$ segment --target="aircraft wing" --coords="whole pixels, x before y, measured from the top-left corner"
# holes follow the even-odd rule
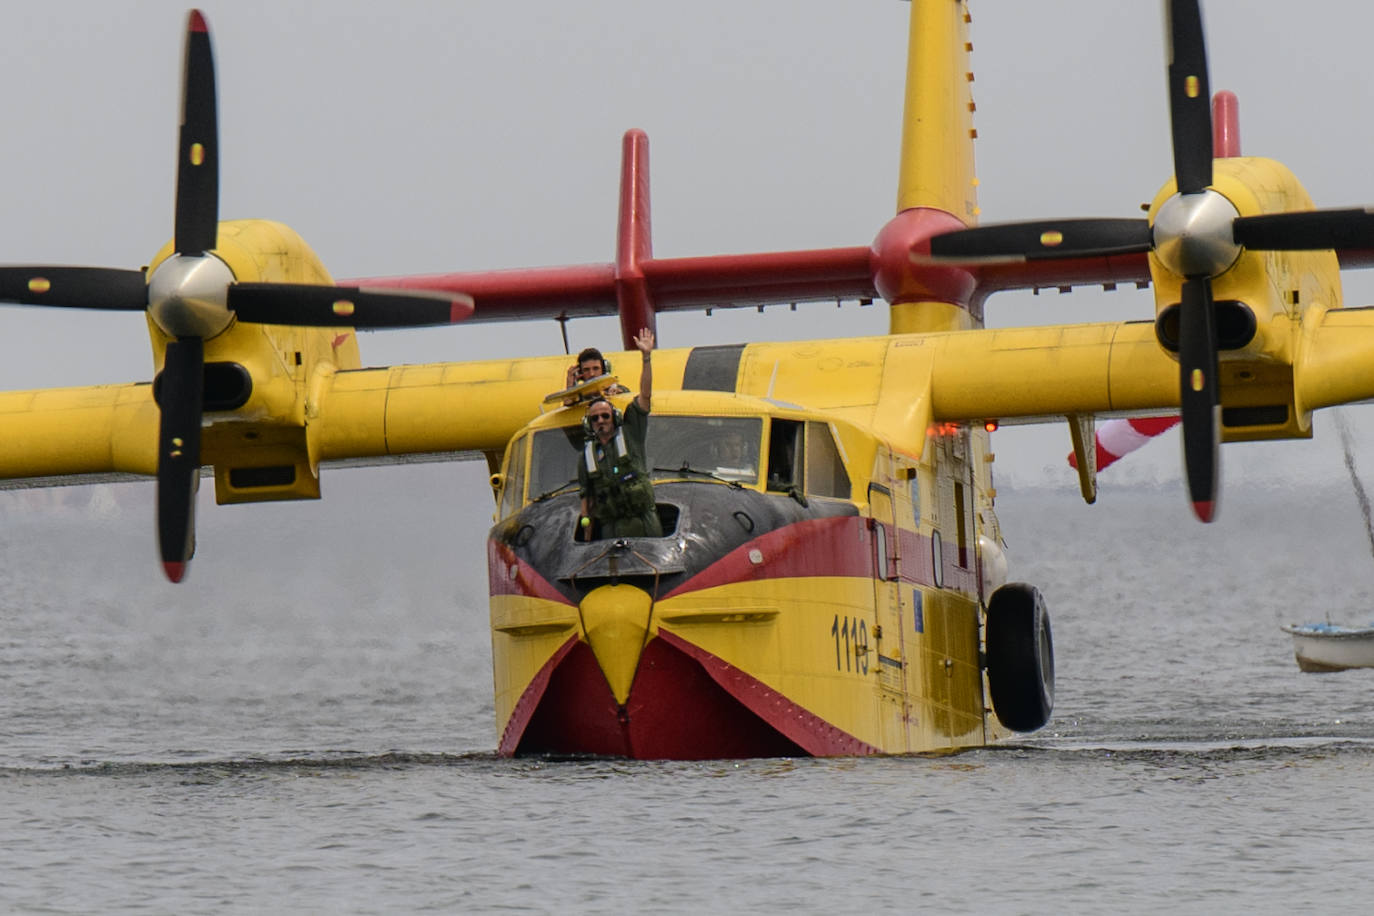
[[[202,459],[206,466],[262,466],[299,440],[308,443],[310,464],[384,464],[469,458],[502,451],[509,437],[538,412],[543,396],[563,383],[567,357],[433,364],[338,371],[322,374],[307,392],[302,421],[291,413],[269,418],[230,412],[206,413]],[[0,490],[151,478],[156,477],[159,413],[148,382],[117,385],[0,392]]]
[[[618,290],[629,282],[644,283],[657,311],[739,307],[771,303],[877,298],[869,247],[859,247],[648,260],[638,263],[638,276],[628,277],[612,263],[526,269],[443,273],[339,281],[342,285],[444,292],[461,291],[474,299],[474,311],[469,321],[499,321],[607,316],[618,314]]]
[[[971,266],[975,279],[974,300],[980,303],[994,292],[1021,289],[1046,289],[1099,284],[1109,288],[1119,283],[1133,283],[1143,288],[1149,284],[1151,279],[1147,257],[1144,253],[1059,260],[1027,260]]]
[[[1135,416],[1177,407],[1179,400],[1179,364],[1158,345],[1152,321],[977,330],[912,338],[912,345],[936,348],[937,355],[931,363],[932,417],[937,421],[1047,422],[1070,416]],[[1295,345],[1291,366],[1276,361],[1269,365],[1221,360],[1223,433],[1225,439],[1276,438],[1310,434],[1310,413],[1316,409],[1374,400],[1374,307],[1309,311]],[[1286,408],[1287,421],[1247,422],[1279,407]]]
[[[387,463],[408,456],[431,461],[433,456],[499,455],[511,437],[540,411],[545,394],[564,386],[568,357],[553,357],[414,365],[339,371],[323,381],[312,396],[316,402],[314,416],[306,425],[312,428],[312,452],[318,462]]]
[[[729,379],[713,378],[712,387],[831,411],[861,426],[870,426],[905,451],[919,455],[933,423],[1062,423],[1068,418],[1130,417],[1178,410],[1180,365],[1157,342],[1153,321],[1123,322],[975,330],[826,341],[760,343],[740,347],[727,368]],[[1222,360],[1222,436],[1229,441],[1310,436],[1312,410],[1374,398],[1374,307],[1309,313],[1291,365]],[[690,386],[692,351],[667,351],[655,364],[655,390]],[[722,362],[727,347],[716,347]],[[681,369],[677,354],[687,355]]]
[[[1294,368],[1299,403],[1305,408],[1311,410],[1374,399],[1374,372],[1369,371],[1374,364],[1374,307],[1336,309],[1325,312],[1320,325],[1304,336],[1303,346]]]
[[[0,489],[133,479],[156,474],[156,451],[159,416],[149,383],[127,384],[25,391],[0,392],[0,471]]]

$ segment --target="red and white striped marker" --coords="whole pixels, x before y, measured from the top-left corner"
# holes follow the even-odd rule
[[[1097,427],[1095,436],[1096,470],[1100,471],[1124,456],[1136,450],[1155,437],[1172,428],[1180,422],[1180,416],[1167,417],[1112,419]],[[1068,464],[1076,470],[1078,466],[1075,454],[1071,451],[1068,455]]]

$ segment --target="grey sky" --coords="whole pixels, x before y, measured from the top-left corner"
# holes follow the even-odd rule
[[[651,136],[655,251],[662,256],[866,244],[893,211],[908,6],[896,0],[707,0],[672,4],[625,0],[393,3],[236,1],[203,5],[214,35],[221,111],[221,216],[277,218],[302,232],[336,277],[610,260],[613,250],[619,139],[624,128],[643,127]],[[54,1],[0,9],[8,53],[0,57],[0,260],[138,267],[171,235],[174,143],[185,5],[159,0],[125,3]],[[1170,175],[1161,4],[1139,0],[977,0],[972,4],[978,165],[984,220],[1076,215],[1132,216]],[[1374,202],[1374,121],[1367,59],[1374,9],[1358,3],[1212,0],[1204,3],[1213,87],[1239,93],[1243,151],[1282,159],[1301,176],[1319,207]],[[150,374],[147,334],[140,316],[0,307],[0,389],[147,379]],[[848,306],[662,318],[661,345],[882,332],[886,310]],[[562,350],[556,324],[544,323],[363,335],[364,361],[371,364],[509,356]],[[1150,294],[1081,289],[1068,296],[999,295],[989,305],[993,324],[1144,318],[1153,314]],[[1342,473],[1335,431],[1327,420],[1314,443],[1224,447],[1224,484],[1280,467],[1335,477]],[[1001,432],[994,442],[1004,480],[1060,475],[1067,434],[1045,430]],[[1136,455],[1135,472],[1177,479],[1177,433]],[[573,346],[616,341],[615,323],[585,321],[571,325]],[[1374,276],[1346,275],[1349,304],[1374,303]]]

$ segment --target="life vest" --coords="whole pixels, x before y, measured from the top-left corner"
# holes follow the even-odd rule
[[[592,497],[592,515],[599,521],[640,517],[655,507],[653,487],[642,461],[627,448],[623,428],[603,446],[596,439],[588,440],[584,447],[584,460]],[[601,461],[596,457],[599,449],[602,453]]]

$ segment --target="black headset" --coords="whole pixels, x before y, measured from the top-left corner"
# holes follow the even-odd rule
[[[587,439],[593,439],[595,435],[593,429],[590,414],[591,408],[598,403],[605,403],[612,408],[613,427],[617,430],[621,428],[623,421],[623,413],[604,397],[598,397],[591,400],[588,404],[582,420],[582,428]]]

